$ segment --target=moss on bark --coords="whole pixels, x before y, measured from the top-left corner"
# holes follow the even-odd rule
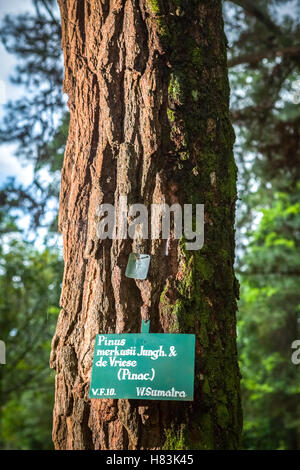
[[[235,313],[238,290],[233,268],[234,256],[234,215],[237,171],[233,155],[234,133],[229,118],[229,89],[226,60],[226,39],[224,35],[221,5],[220,1],[192,1],[183,0],[169,2],[169,10],[163,1],[151,2],[151,8],[158,20],[163,45],[167,50],[170,69],[168,114],[173,153],[176,163],[173,177],[184,194],[182,203],[205,203],[205,243],[201,251],[187,251],[181,242],[179,253],[181,275],[170,281],[173,294],[170,301],[167,285],[161,296],[160,308],[161,314],[169,316],[170,332],[196,333],[198,353],[196,360],[196,402],[192,411],[199,407],[197,417],[193,416],[193,426],[185,425],[172,423],[167,435],[166,445],[175,449],[183,445],[191,449],[238,448],[241,425],[241,414],[239,390],[239,372],[237,362]]]

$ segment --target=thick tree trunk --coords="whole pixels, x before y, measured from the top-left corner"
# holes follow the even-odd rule
[[[234,136],[229,119],[229,92],[226,61],[226,39],[223,32],[221,0],[60,0],[65,68],[64,90],[68,94],[71,119],[62,175],[59,223],[63,234],[65,268],[61,300],[61,311],[53,344],[51,363],[57,372],[53,436],[56,449],[232,449],[238,446],[241,427],[238,366],[236,348],[236,300],[238,289],[233,270],[234,254],[234,213],[236,194],[236,169],[232,151]],[[88,395],[95,335],[99,333],[139,333],[142,318],[151,318],[151,332],[196,333],[195,397],[193,402],[177,402],[89,399]],[[151,266],[146,282],[125,278],[126,261],[135,244],[131,239],[98,241],[96,233],[96,211],[99,204],[110,203],[117,206],[120,195],[127,195],[129,203],[186,203],[205,203],[205,244],[200,251],[187,251],[181,243],[171,237],[167,256],[164,240],[144,240],[143,251],[151,255]]]

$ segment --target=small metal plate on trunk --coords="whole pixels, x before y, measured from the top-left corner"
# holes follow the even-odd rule
[[[126,277],[131,278],[145,280],[147,276],[149,268],[150,262],[150,255],[145,254],[131,253],[129,257],[125,273]]]

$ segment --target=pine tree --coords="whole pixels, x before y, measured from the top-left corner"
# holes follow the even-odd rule
[[[65,68],[64,89],[69,98],[70,130],[63,164],[59,224],[63,234],[65,267],[61,301],[61,311],[53,344],[51,363],[56,370],[56,399],[54,413],[53,439],[57,449],[235,449],[240,444],[241,416],[236,341],[236,302],[238,288],[233,269],[234,255],[234,212],[236,196],[236,169],[232,151],[234,135],[229,119],[229,92],[226,58],[226,39],[223,31],[222,2],[218,0],[147,1],[123,0],[97,2],[60,0]],[[139,333],[142,316],[151,318],[151,332],[195,333],[196,340],[195,399],[191,403],[130,400],[89,400],[88,395],[95,334],[100,333]],[[124,276],[128,256],[136,247],[132,240],[98,240],[96,233],[96,213],[99,203],[109,203],[118,206],[120,195],[126,195],[129,203],[144,203],[148,209],[153,202],[205,204],[205,243],[200,251],[187,251],[183,240],[179,241],[171,237],[167,256],[164,240],[144,240],[142,250],[151,254],[151,267],[146,281],[135,281]]]

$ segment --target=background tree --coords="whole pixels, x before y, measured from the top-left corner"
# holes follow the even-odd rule
[[[1,124],[0,135],[2,143],[13,142],[17,144],[16,155],[24,162],[32,162],[34,166],[34,180],[28,188],[12,179],[4,183],[0,189],[0,335],[6,344],[7,364],[0,367],[0,423],[0,448],[5,449],[53,449],[51,434],[54,387],[54,374],[49,372],[50,345],[58,315],[58,305],[62,274],[62,260],[52,236],[56,226],[60,173],[65,142],[68,126],[68,116],[65,112],[60,87],[62,76],[62,65],[60,45],[60,24],[55,16],[54,1],[34,1],[35,11],[30,14],[5,17],[1,25],[0,36],[7,50],[18,56],[18,66],[12,81],[26,89],[26,95],[17,101],[8,104],[4,119]],[[28,230],[22,229],[20,222],[24,215],[30,215],[30,243],[28,239]],[[36,249],[34,242],[40,235],[40,227],[47,230],[42,247]],[[45,181],[45,170],[50,176]]]
[[[2,203],[13,209],[17,208],[30,215],[33,227],[49,224],[49,211],[54,209],[54,216],[56,220],[57,202],[59,193],[60,177],[64,148],[68,130],[68,114],[61,88],[63,73],[63,63],[60,45],[61,37],[61,29],[56,0],[34,0],[33,5],[33,12],[16,15],[6,15],[3,20],[0,31],[0,39],[7,51],[15,55],[19,60],[14,74],[11,79],[13,83],[22,87],[27,91],[18,99],[6,104],[4,117],[0,126],[0,139],[2,143],[16,143],[15,155],[26,163],[32,163],[34,170],[34,178],[30,186],[26,188],[12,180],[2,188],[1,197]],[[45,172],[50,173],[51,178],[45,178]]]

